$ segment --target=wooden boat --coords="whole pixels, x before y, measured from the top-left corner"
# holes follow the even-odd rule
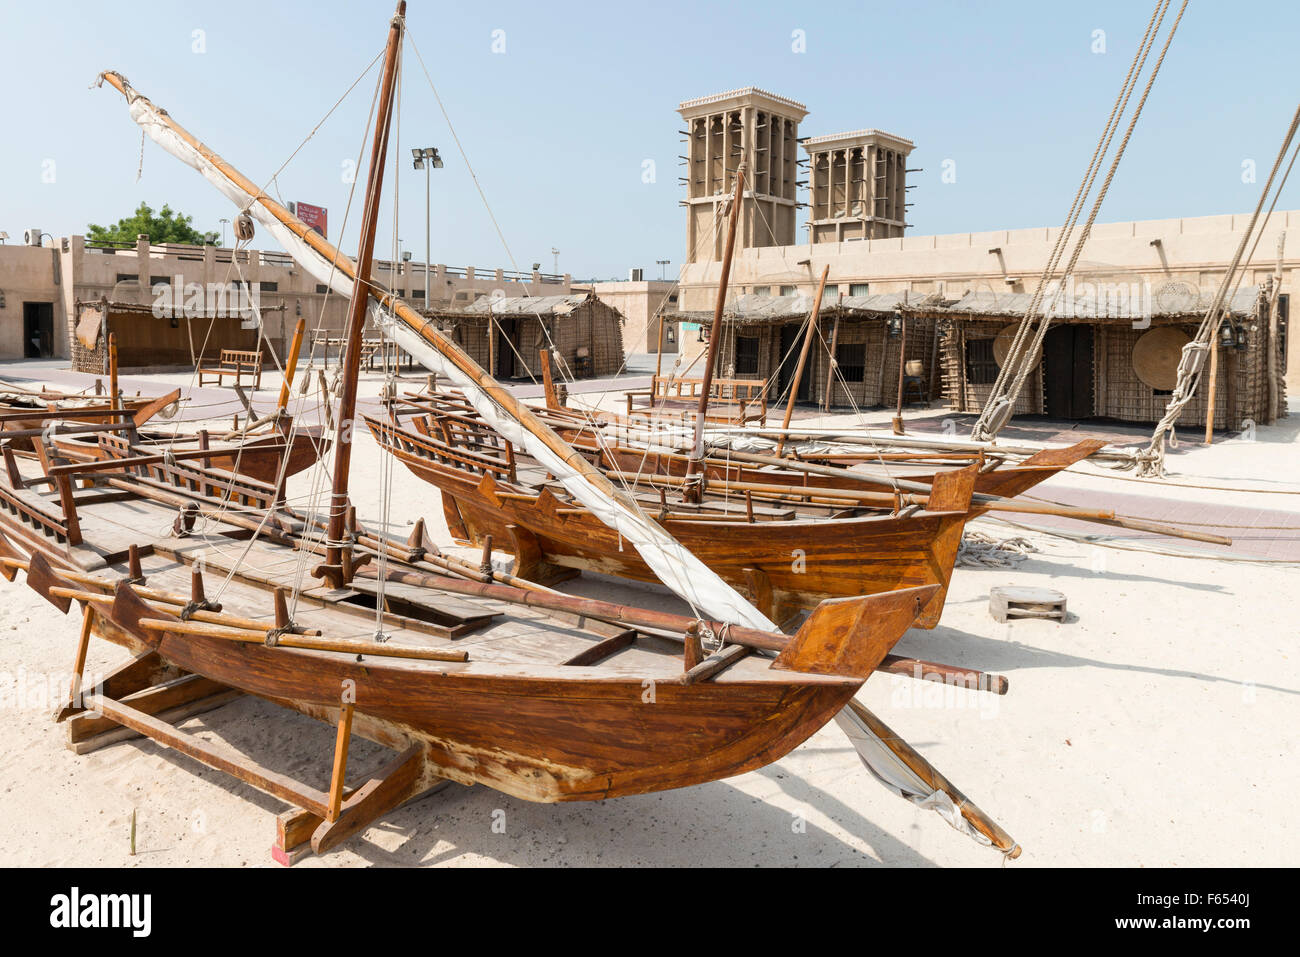
[[[412,755],[424,785],[439,777],[488,785],[521,798],[544,801],[600,799],[698,783],[760,767],[788,752],[838,712],[889,652],[933,589],[922,588],[827,605],[793,638],[732,628],[720,654],[692,656],[684,630],[672,636],[665,627],[636,627],[637,612],[625,609],[613,624],[500,599],[497,594],[524,590],[493,584],[480,595],[458,595],[437,586],[455,584],[427,562],[400,560],[403,549],[393,546],[387,560],[417,576],[422,588],[400,583],[396,573],[383,591],[363,576],[340,591],[318,582],[300,590],[293,627],[276,616],[276,589],[291,589],[306,539],[301,523],[269,501],[270,490],[197,467],[122,459],[109,469],[72,464],[0,490],[0,547],[9,573],[25,568],[28,584],[66,612],[74,599],[83,603],[88,631],[123,646],[137,656],[123,673],[201,674],[208,694],[232,688],[335,722],[345,681],[355,683],[352,731]],[[147,706],[120,700],[138,682],[111,678],[89,703],[129,727],[146,728]],[[230,495],[265,506],[272,521],[245,557],[239,538],[256,519],[219,513]],[[210,526],[205,533],[147,537],[134,530],[168,527],[179,508],[201,509]],[[236,575],[219,593],[220,607],[207,610],[201,566],[209,570],[207,591],[214,599],[213,577]],[[302,807],[322,811],[308,790],[272,789]],[[395,610],[382,613],[383,645],[360,636],[374,635],[376,594]],[[193,476],[202,476],[215,496],[192,491]],[[781,650],[775,661],[751,656],[755,649]],[[47,477],[66,491],[39,491]],[[654,707],[645,706],[645,689],[653,687]],[[267,634],[288,627],[276,642]]]
[[[147,422],[160,410],[178,405],[180,389],[154,400],[126,400],[117,389],[117,352],[114,335],[110,334],[108,352],[110,387],[109,396],[88,408],[55,408],[34,419],[13,418],[14,427],[47,436],[60,456],[74,462],[103,461],[119,446],[100,441],[101,435],[119,435],[126,444],[151,454],[183,455],[200,459],[209,468],[227,471],[267,483],[280,483],[316,463],[330,446],[321,427],[296,425],[287,408],[305,330],[305,320],[299,318],[290,347],[277,406],[271,414],[215,437],[206,430],[190,431],[145,428]],[[16,442],[20,437],[29,444],[18,447],[30,449],[30,437],[10,431]]]
[[[642,504],[661,526],[731,585],[745,589],[763,612],[777,621],[826,599],[880,593],[917,585],[936,585],[935,595],[916,620],[919,628],[937,625],[968,512],[975,468],[938,474],[926,508],[895,514],[876,508],[818,508],[813,502],[796,507],[788,499],[770,504],[733,496],[729,501],[708,493],[696,504],[661,488],[641,495]],[[439,489],[449,529],[457,540],[478,545],[486,540],[516,554],[518,575],[552,583],[583,570],[652,582],[660,580],[642,558],[588,510],[567,499],[542,468],[468,415],[420,414],[400,423],[395,406],[391,418],[364,417],[377,442],[418,477]]]
[[[357,262],[345,257],[113,73],[102,77],[128,97],[132,117],[157,142],[205,174],[250,217],[278,232],[301,263],[349,299],[348,333],[334,443],[333,486],[324,514],[293,511],[283,501],[282,487],[204,465],[208,450],[158,452],[123,435],[100,433],[101,460],[56,463],[48,453],[16,460],[0,479],[0,575],[17,577],[65,612],[80,604],[82,623],[69,702],[60,712],[76,745],[107,744],[123,727],[149,736],[291,803],[280,821],[277,849],[286,862],[305,844],[323,852],[442,780],[484,784],[531,801],[596,800],[710,781],[775,761],[833,718],[847,730],[860,756],[900,794],[946,810],[951,821],[1015,856],[1019,846],[852,696],[874,671],[929,671],[975,679],[981,689],[1004,693],[1006,682],[960,668],[889,658],[890,648],[937,591],[930,585],[820,603],[795,634],[785,635],[658,527],[434,328],[375,281],[371,268],[405,8],[401,3],[388,31]],[[671,587],[701,610],[694,616],[671,615],[570,596],[440,555],[425,539],[421,523],[406,543],[369,532],[358,521],[347,490],[362,331],[372,299],[381,306],[380,325],[420,360],[457,378],[476,408],[553,469],[568,490],[620,530],[652,565],[658,560]],[[338,726],[328,790],[313,788],[174,727],[173,721],[250,693]],[[349,741],[355,732],[399,752],[383,769],[347,789]],[[82,694],[88,642],[96,635],[128,648],[135,657]]]
[[[139,427],[161,412],[175,406],[180,396],[178,389],[159,397],[120,397],[117,406],[108,396],[80,395],[50,390],[30,390],[0,380],[0,426],[12,435],[10,441],[13,447],[28,450],[33,448],[30,435],[15,434],[22,432],[39,432],[52,422],[73,423],[85,426],[97,426],[113,420],[129,417],[133,425]]]
[[[294,426],[287,417],[270,428],[251,433],[238,432],[236,438],[210,437],[206,431],[172,433],[161,430],[136,429],[131,444],[157,452],[164,450],[174,453],[204,451],[202,458],[209,468],[229,471],[267,483],[276,483],[283,468],[285,478],[295,475],[316,464],[329,446],[329,439],[320,426]],[[54,444],[60,454],[72,461],[103,461],[109,454],[96,435],[83,433],[63,434],[55,433]],[[289,444],[287,462],[283,446]]]

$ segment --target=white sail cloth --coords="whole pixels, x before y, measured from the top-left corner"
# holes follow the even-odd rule
[[[691,605],[717,620],[775,632],[780,629],[660,527],[644,516],[630,503],[613,497],[573,467],[482,390],[478,382],[427,341],[401,317],[372,303],[371,315],[398,345],[459,387],[483,419],[507,439],[525,449],[555,475],[570,494],[631,543],[663,583]],[[281,208],[265,194],[252,195],[166,123],[163,112],[122,79],[131,117],[156,144],[198,172],[241,210],[245,210],[273,236],[303,268],[342,297],[352,297],[353,279],[281,221],[271,208]],[[850,708],[842,710],[836,720],[852,742],[863,764],[883,785],[921,807],[930,807],[956,828],[987,844],[987,839],[972,830],[946,793],[932,790],[891,751]],[[336,252],[336,262],[345,260]]]
[[[664,530],[641,513],[634,504],[611,495],[554,452],[551,447],[496,402],[468,373],[433,346],[393,311],[372,309],[372,313],[388,336],[431,369],[451,380],[490,426],[541,462],[577,501],[592,511],[600,520],[626,538],[662,582],[699,612],[717,620],[773,632],[780,629]],[[341,296],[351,298],[354,281],[280,220],[271,209],[279,205],[263,194],[252,195],[167,124],[156,105],[127,86],[129,108],[132,118],[155,143],[203,175],[215,188],[269,231],[302,267]]]
[[[945,791],[932,788],[888,748],[863,720],[850,708],[844,708],[835,716],[835,721],[850,740],[864,766],[882,785],[920,808],[933,810],[952,827],[984,845],[991,845],[992,841],[973,827],[962,814],[960,809]]]

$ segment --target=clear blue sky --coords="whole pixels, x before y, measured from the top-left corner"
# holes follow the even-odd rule
[[[672,276],[684,252],[678,101],[755,84],[808,104],[804,136],[875,126],[914,139],[913,234],[1054,225],[1063,218],[1151,9],[1150,2],[889,2],[434,3],[411,0],[407,21],[522,268],[538,260],[549,270],[556,245],[562,272],[607,279],[669,258]],[[116,91],[87,89],[98,70],[113,68],[259,183],[275,171],[383,45],[392,2],[243,2],[21,3],[5,0],[0,36],[6,142],[0,153],[0,227],[16,238],[29,226],[62,236],[127,215],[141,199],[189,212],[200,229],[218,229],[230,205],[191,170],[148,143],[141,182],[135,183],[140,137]],[[1300,3],[1192,1],[1107,202],[1102,221],[1240,212],[1253,207],[1259,186],[1242,183],[1241,161],[1255,159],[1261,184],[1300,94],[1295,45],[1300,33]],[[410,169],[409,145],[440,146],[447,168],[434,172],[432,260],[458,265],[510,265],[408,46],[401,126],[400,238],[420,258],[424,247],[424,178]],[[280,195],[329,207],[332,239],[336,239],[347,195],[341,163],[357,154],[373,90],[373,72],[279,177]],[[386,191],[383,255],[391,249],[392,177]],[[944,159],[956,161],[957,182],[940,182]],[[794,30],[805,31],[806,53],[792,52]],[[646,159],[656,163],[656,183],[641,181]],[[1106,31],[1106,53],[1091,52],[1098,29]],[[505,53],[493,53],[493,30],[504,31]],[[1300,206],[1294,182],[1281,206]]]

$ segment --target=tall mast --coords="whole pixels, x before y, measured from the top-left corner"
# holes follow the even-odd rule
[[[665,585],[713,618],[762,629],[776,629],[775,625],[640,509],[635,501],[560,437],[525,404],[497,382],[432,322],[390,291],[367,281],[363,283],[379,306],[389,335],[433,370],[463,389],[476,410],[499,432],[545,464],[575,499],[590,509],[634,547]],[[289,211],[134,88],[118,72],[106,71],[100,78],[125,96],[133,119],[155,143],[197,171],[236,205],[247,210],[318,280],[350,298],[359,279],[358,265]]]
[[[735,190],[729,219],[727,236],[704,370],[695,425],[693,446],[685,478],[688,484],[699,467],[703,454],[703,434],[706,421],[711,387],[717,355],[720,346],[722,321],[734,248],[738,217],[743,194],[746,164],[742,161],[737,171]]]
[[[347,511],[352,432],[355,415],[363,331],[370,295],[368,284],[371,276],[378,215],[391,120],[397,61],[404,26],[405,0],[399,0],[396,13],[391,22],[379,95],[378,109],[365,196],[354,287],[350,301],[342,373],[342,392],[336,418],[335,455],[325,562],[313,569],[313,575],[323,579],[334,588],[340,587],[350,579],[350,560],[345,570],[345,520]]]

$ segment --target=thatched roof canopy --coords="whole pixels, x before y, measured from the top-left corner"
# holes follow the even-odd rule
[[[839,318],[847,320],[878,320],[888,318],[898,311],[912,311],[942,304],[944,300],[936,294],[921,295],[898,292],[858,296],[824,297],[820,312],[820,318]],[[802,321],[812,312],[813,296],[801,293],[793,296],[740,295],[726,305],[723,315],[724,322],[737,325],[783,324]],[[664,320],[670,322],[699,322],[707,325],[712,322],[713,311],[679,311],[664,313]]]
[[[1140,287],[1114,294],[1106,284],[1081,282],[1077,283],[1075,295],[1064,300],[1053,313],[1053,320],[1068,321],[1131,323],[1136,320],[1149,319],[1171,320],[1202,318],[1213,304],[1216,290],[1201,290],[1189,283],[1172,282],[1150,289]],[[1033,298],[1031,293],[970,291],[951,304],[936,304],[920,311],[935,317],[983,321],[1002,320],[1012,321],[1023,318]],[[1260,285],[1241,286],[1226,298],[1225,313],[1233,317],[1247,317],[1255,313],[1261,292]]]
[[[593,293],[582,294],[535,297],[482,297],[472,303],[460,307],[446,306],[426,310],[424,314],[449,324],[471,321],[483,321],[490,315],[501,317],[507,316],[549,318],[567,318],[586,305],[593,304],[615,312],[612,307],[602,301]]]

